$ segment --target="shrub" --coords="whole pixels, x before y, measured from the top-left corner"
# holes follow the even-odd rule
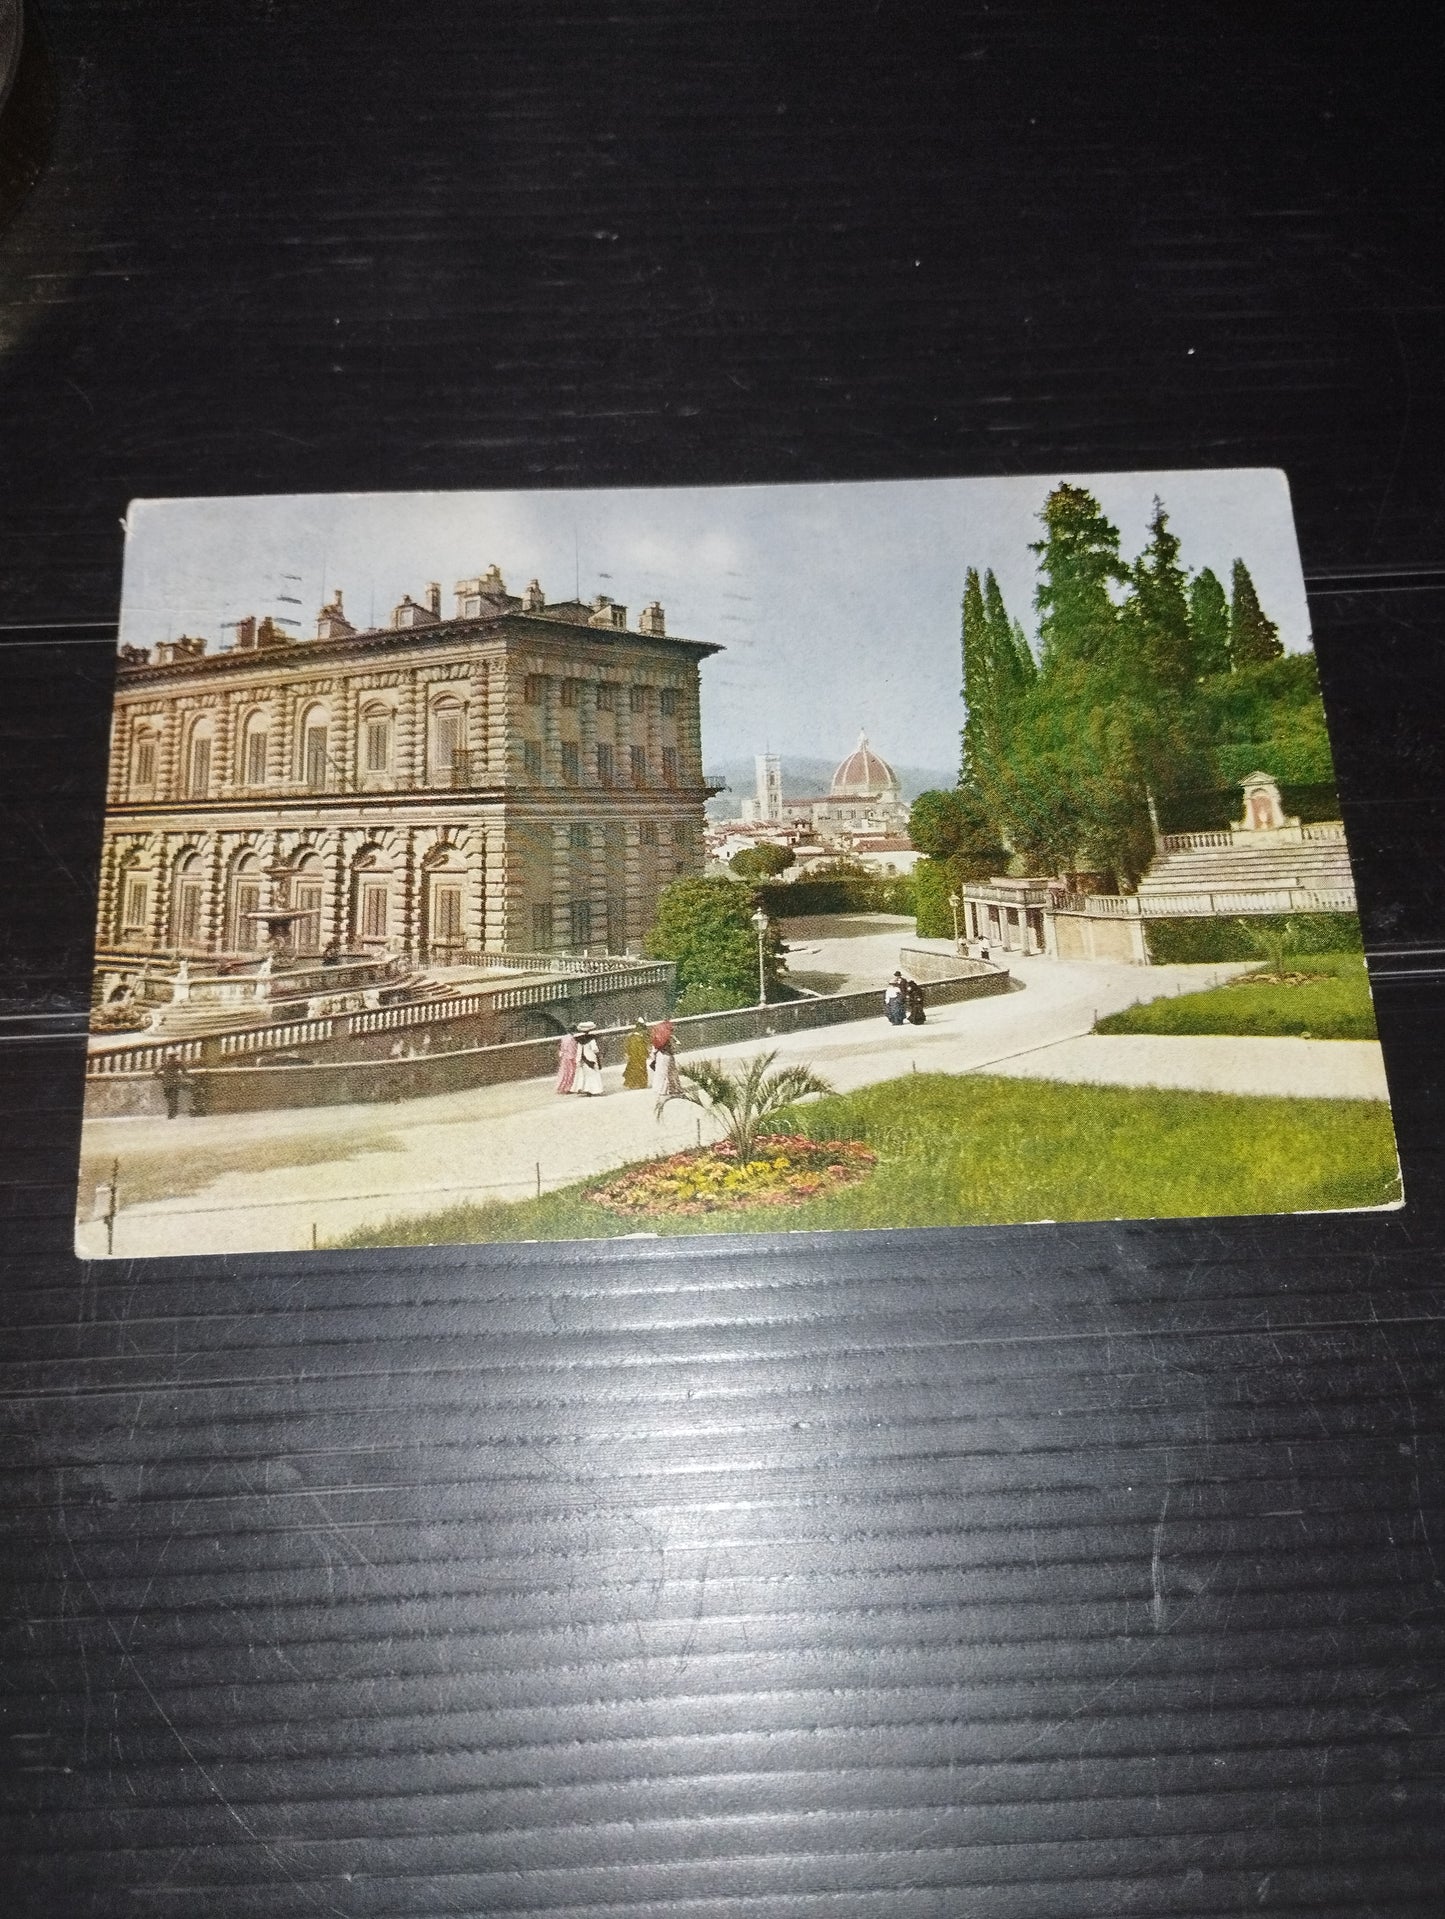
[[[1357,952],[1363,949],[1362,931],[1356,914],[1328,914],[1266,915],[1248,920],[1203,918],[1145,921],[1145,937],[1153,964],[1180,964],[1259,959],[1261,935],[1283,933],[1287,922],[1292,931],[1290,943],[1295,953]]]
[[[912,875],[869,875],[863,877],[802,879],[794,882],[761,886],[756,890],[766,911],[773,917],[809,917],[817,915],[876,912],[908,915],[915,911],[915,887]]]
[[[676,961],[678,992],[699,987],[733,995],[727,1005],[752,1004],[758,998],[758,943],[751,919],[757,897],[752,890],[726,878],[683,878],[664,888],[659,898],[655,922],[645,945],[649,956]],[[774,923],[764,937],[764,964],[770,995],[774,992],[781,968],[781,938]]]

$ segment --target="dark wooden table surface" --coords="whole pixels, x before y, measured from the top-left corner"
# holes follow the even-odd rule
[[[16,1919],[538,1913],[582,1919],[878,1919],[1149,1914],[1437,1915],[1441,1908],[1441,1512],[1442,486],[1441,24],[1425,7],[1340,16],[1318,6],[680,4],[675,0],[347,0],[47,0],[0,128],[0,830],[3,1572],[4,1911]],[[76,1264],[68,1249],[121,516],[130,496],[253,491],[811,479],[1279,464],[1293,484],[1405,1162],[1409,1206],[1399,1215],[981,1231],[642,1251],[621,1247]]]

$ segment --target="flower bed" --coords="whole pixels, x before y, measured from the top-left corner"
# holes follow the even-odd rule
[[[744,1164],[727,1141],[708,1148],[692,1149],[627,1171],[587,1191],[586,1198],[613,1211],[636,1215],[697,1215],[767,1206],[799,1205],[862,1180],[877,1166],[876,1154],[859,1140],[819,1142],[797,1134],[760,1138],[753,1158]]]

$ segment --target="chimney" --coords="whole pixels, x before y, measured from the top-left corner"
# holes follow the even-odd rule
[[[255,650],[257,645],[257,621],[255,616],[248,616],[235,622],[235,645],[238,650]]]
[[[427,584],[426,593],[426,603],[431,613],[439,619],[441,611],[441,588],[439,582],[434,581]]]
[[[528,584],[523,596],[523,610],[528,613],[540,613],[545,608],[545,598],[538,580],[534,578]]]
[[[639,617],[638,632],[649,637],[665,637],[665,613],[661,603],[655,600],[643,608]]]

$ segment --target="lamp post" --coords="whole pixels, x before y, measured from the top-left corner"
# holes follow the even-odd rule
[[[960,940],[959,927],[959,914],[960,900],[957,892],[950,892],[948,896],[948,903],[952,911],[954,944],[957,949]]]
[[[751,917],[751,923],[756,933],[758,946],[759,1005],[767,1005],[764,939],[770,924],[769,917],[760,905]]]

